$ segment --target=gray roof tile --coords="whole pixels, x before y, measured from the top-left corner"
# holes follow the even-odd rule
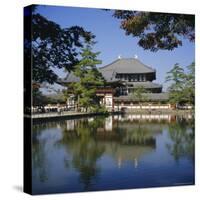
[[[118,59],[110,64],[107,65],[97,69],[100,71],[107,82],[112,82],[117,81],[119,80],[115,78],[117,73],[130,73],[134,74],[149,73],[155,73],[155,70],[148,66],[141,63],[138,59],[130,58],[121,58],[123,59]],[[76,82],[80,80],[78,79],[80,78],[76,77],[72,72],[67,75],[67,77],[62,81],[67,83],[72,82]]]
[[[146,93],[144,94],[146,99],[148,100],[155,101],[164,101],[169,99],[169,93],[164,93],[165,92],[161,93]],[[116,100],[133,101],[137,101],[137,98],[132,95],[128,95],[126,96],[121,96],[113,98]]]
[[[155,83],[148,81],[144,82],[128,82],[127,84],[129,88],[129,85],[133,86],[131,87],[134,88],[142,87],[145,88],[160,88],[163,86],[160,84]]]
[[[155,71],[156,70],[148,66],[143,64],[142,62],[137,59],[133,58],[121,58],[123,59],[118,59],[110,64],[107,65],[103,67],[99,68],[101,72],[102,71],[104,73],[107,71],[114,71],[116,73],[133,73],[137,74],[144,73],[154,73]]]
[[[71,73],[68,73],[66,77],[63,81],[64,82],[69,82],[67,83],[74,82],[79,82],[80,80],[80,78],[74,75],[73,72],[69,72]]]

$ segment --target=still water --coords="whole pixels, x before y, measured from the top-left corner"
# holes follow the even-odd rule
[[[64,192],[72,192],[106,190],[166,186],[187,185],[194,184],[194,119],[190,116],[181,117],[166,115],[117,115],[105,117],[100,116],[78,119],[39,123],[33,125],[32,145],[32,188],[34,194],[38,194]]]

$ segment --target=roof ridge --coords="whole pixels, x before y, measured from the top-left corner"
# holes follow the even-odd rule
[[[111,65],[120,60],[124,58],[119,59],[115,60],[114,61],[104,66],[98,68],[101,69],[108,67],[110,65]]]
[[[115,60],[112,62],[104,66],[100,67],[99,68],[99,69],[103,69],[110,66],[111,65],[121,60],[135,60],[136,61],[147,68],[155,72],[156,72],[156,70],[149,66],[145,64],[141,61],[139,59],[133,58],[122,58]]]
[[[72,72],[68,72],[66,76],[65,75],[64,80],[67,80],[68,78],[71,73]]]
[[[132,58],[136,60],[146,67],[154,71],[156,71],[156,70],[149,66],[145,64],[138,59]]]

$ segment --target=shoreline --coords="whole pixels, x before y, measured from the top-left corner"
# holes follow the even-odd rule
[[[62,113],[47,113],[39,114],[27,115],[23,116],[26,118],[29,118],[33,120],[33,122],[42,121],[56,120],[65,119],[67,120],[86,117],[97,116],[105,115],[104,116],[119,114],[122,114],[122,112],[116,112],[100,113],[89,113],[73,112],[64,112]]]
[[[193,110],[155,110],[151,111],[145,110],[132,110],[124,112],[127,114],[170,114],[175,115],[190,114],[195,114],[195,111]]]
[[[128,110],[124,112],[121,111],[117,111],[105,113],[90,113],[72,112],[54,113],[44,113],[28,115],[24,115],[24,118],[28,118],[33,120],[33,122],[42,121],[56,120],[65,119],[73,119],[87,117],[105,115],[103,116],[110,115],[117,115],[121,114],[126,115],[126,114],[145,115],[167,115],[165,114],[172,115],[176,115],[180,116],[189,115],[187,114],[195,115],[195,111],[193,110],[155,110],[151,111],[145,110]]]

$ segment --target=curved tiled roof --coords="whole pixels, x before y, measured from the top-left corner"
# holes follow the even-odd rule
[[[74,75],[73,72],[70,72],[70,74],[69,72],[63,82],[69,82],[67,83],[75,82],[79,82],[80,80],[80,78]]]
[[[102,74],[106,81],[109,82],[117,81],[118,79],[114,78],[116,77],[116,74],[121,74],[119,73],[126,74],[136,74],[151,73],[155,73],[155,70],[148,66],[143,64],[142,62],[137,59],[133,58],[120,58],[122,59],[118,59],[111,63],[103,67],[100,67],[99,70]]]
[[[143,64],[142,62],[137,59],[133,58],[120,58],[122,59],[118,59],[111,63],[103,67],[98,68],[98,69],[102,74],[104,78],[107,82],[113,82],[118,81],[120,80],[116,78],[116,74],[118,73],[129,74],[135,74],[150,73],[154,73],[156,72],[155,69]],[[68,83],[71,82],[78,82],[79,80],[79,78],[74,75],[72,71],[71,73],[69,73],[63,81],[64,82]]]
[[[137,59],[133,58],[120,58],[122,59],[118,59],[110,64],[107,65],[103,67],[99,68],[99,70],[103,72],[110,71],[115,71],[115,73],[132,73],[136,74],[147,73],[154,73],[155,71],[156,70],[148,66],[143,64],[142,62]]]

